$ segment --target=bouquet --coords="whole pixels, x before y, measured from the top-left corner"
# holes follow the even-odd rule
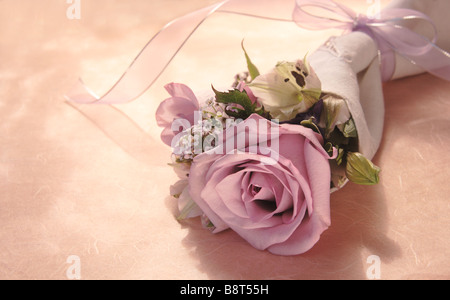
[[[322,91],[320,80],[305,58],[296,62],[279,62],[270,73],[260,75],[244,49],[249,69],[247,73],[237,75],[233,90],[221,92],[212,87],[212,96],[206,99],[197,99],[194,93],[186,85],[173,83],[165,86],[171,97],[161,103],[156,115],[159,125],[163,127],[162,140],[173,148],[172,165],[182,180],[172,187],[172,195],[179,200],[180,220],[201,216],[204,225],[215,233],[231,228],[256,248],[278,254],[298,254],[307,251],[318,241],[321,234],[330,224],[330,193],[340,188],[349,180],[358,184],[369,185],[378,183],[380,169],[358,151],[358,133],[353,119],[343,98]]]
[[[443,0],[433,1],[441,8],[422,13],[432,6],[423,5],[423,0],[395,0],[375,17],[360,15],[332,0],[297,0],[290,20],[307,29],[341,28],[346,31],[344,35],[331,38],[312,54],[296,61],[274,61],[274,69],[261,74],[242,43],[247,71],[236,76],[229,89],[221,90],[212,85],[208,96],[200,98],[186,84],[170,83],[165,87],[170,97],[161,103],[156,114],[157,124],[163,128],[161,136],[163,142],[172,147],[172,166],[181,179],[171,187],[171,194],[177,199],[180,212],[178,220],[200,217],[204,227],[216,233],[231,229],[257,249],[280,255],[299,255],[311,249],[330,225],[330,195],[350,181],[357,184],[372,185],[379,183],[380,168],[371,163],[382,141],[384,114],[382,82],[427,71],[450,81],[450,54],[437,44],[437,35],[443,27],[442,14],[450,8],[450,2]],[[149,72],[150,86],[194,31],[212,14],[219,11],[271,19],[278,1],[230,0],[196,12],[172,23],[152,40],[113,89],[101,98],[77,90],[69,100],[80,103],[104,103],[111,104],[129,101],[139,96],[148,86],[148,82],[139,83],[150,62],[161,67]],[[430,38],[424,35],[421,30],[427,26],[433,30]],[[310,7],[321,9],[323,14],[309,12]],[[162,55],[161,61],[154,60],[155,52]],[[181,38],[168,42],[170,34]],[[409,26],[408,21],[414,21],[414,26]]]

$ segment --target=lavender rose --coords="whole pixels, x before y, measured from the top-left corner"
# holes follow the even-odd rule
[[[228,129],[220,146],[195,158],[192,164],[189,179],[189,192],[191,197],[214,225],[214,234],[231,228],[255,248],[280,255],[299,255],[311,249],[318,241],[321,235],[330,225],[330,156],[324,149],[322,136],[303,126],[286,124],[278,125],[256,115],[233,127]],[[240,144],[232,140],[246,137],[245,142]],[[268,134],[267,128],[271,128],[276,130],[277,134]],[[268,147],[269,142],[279,147]],[[235,146],[228,150],[230,145]]]

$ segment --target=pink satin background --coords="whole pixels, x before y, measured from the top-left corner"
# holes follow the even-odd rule
[[[386,123],[383,143],[375,161],[382,169],[380,186],[363,187],[350,184],[332,196],[332,226],[310,252],[297,257],[280,257],[255,250],[231,231],[213,236],[195,220],[183,225],[175,221],[176,203],[169,196],[169,188],[178,178],[167,164],[170,160],[170,150],[159,139],[160,130],[153,119],[158,103],[168,97],[162,86],[173,80],[188,84],[195,90],[208,89],[210,84],[229,86],[235,74],[245,67],[239,43],[245,37],[247,50],[261,69],[268,69],[279,60],[299,58],[312,51],[336,31],[310,32],[288,25],[220,15],[206,22],[153,88],[135,102],[114,108],[107,106],[72,106],[64,102],[64,96],[79,76],[99,94],[107,90],[122,73],[150,38],[170,20],[216,2],[211,0],[129,0],[81,0],[81,20],[69,20],[66,16],[67,2],[55,0],[5,0],[0,2],[0,117],[0,158],[0,279],[67,279],[68,256],[80,256],[82,279],[366,279],[368,256],[377,255],[381,258],[381,279],[450,279],[450,220],[448,151],[450,144],[450,84],[429,74],[385,83]],[[368,7],[365,1],[341,0],[361,13]]]

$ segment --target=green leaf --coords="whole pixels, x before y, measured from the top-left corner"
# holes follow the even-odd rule
[[[225,111],[227,115],[233,118],[238,119],[245,119],[249,117],[249,114],[244,110],[238,108],[234,108],[232,109],[226,108]]]
[[[324,147],[327,153],[328,153],[330,157],[333,157],[334,151],[334,146],[330,143],[328,142]]]
[[[268,115],[267,114],[264,109],[257,109],[256,104],[253,104],[248,94],[244,91],[235,90],[231,90],[227,92],[221,92],[217,91],[214,87],[212,87],[214,92],[216,96],[216,102],[224,104],[231,106],[231,109],[227,108],[226,113],[231,117],[242,119],[246,119],[252,114],[256,113],[262,116]]]
[[[244,39],[241,44],[242,48],[244,52],[247,63],[249,73],[252,79],[252,80],[259,76],[260,74],[259,70],[258,69],[253,63],[250,58],[244,46]]]
[[[357,184],[364,185],[375,185],[379,183],[379,178],[380,168],[374,165],[371,161],[366,158],[360,153],[349,153],[347,156],[347,161],[346,174],[349,180]]]
[[[213,87],[212,87],[214,92],[216,96],[216,101],[219,103],[225,104],[229,105],[234,104],[240,105],[246,111],[250,111],[254,112],[255,108],[256,108],[254,104],[252,102],[250,98],[245,91],[242,92],[238,90],[231,90],[227,92],[222,92],[218,91]]]
[[[326,139],[328,141],[332,143],[333,145],[338,146],[342,148],[348,145],[349,143],[349,138],[346,138],[341,131],[336,128],[336,129],[332,131]]]
[[[336,162],[339,167],[343,162],[343,159],[345,154],[345,150],[341,148],[339,148],[338,151],[338,155],[336,159]]]
[[[264,107],[265,106],[260,106],[262,107],[258,107],[255,109],[255,113],[264,118],[268,120],[272,120],[273,119],[270,113],[271,112],[266,111]]]
[[[358,136],[357,130],[353,119],[351,118],[350,120],[345,123],[342,131],[343,135],[348,138],[357,138]]]
[[[312,119],[308,119],[310,120],[304,120],[299,124],[305,127],[311,129],[315,132],[319,134],[321,134],[320,130],[316,124],[314,123]]]

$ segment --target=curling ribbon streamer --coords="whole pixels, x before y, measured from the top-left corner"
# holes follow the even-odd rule
[[[117,104],[130,102],[136,99],[149,89],[164,71],[179,51],[200,26],[212,15],[217,12],[228,13],[272,20],[294,22],[301,27],[313,30],[318,30],[332,28],[342,29],[346,32],[361,31],[369,35],[377,42],[382,58],[382,72],[384,81],[391,79],[395,70],[395,52],[405,57],[411,62],[418,65],[427,71],[446,80],[450,80],[450,54],[436,45],[437,31],[432,20],[422,13],[408,9],[389,9],[381,11],[381,18],[373,19],[363,15],[359,15],[350,9],[332,0],[296,0],[294,10],[292,14],[291,1],[279,0],[227,0],[194,12],[171,22],[152,38],[113,87],[102,98],[96,95],[80,80],[76,86],[65,99],[75,103]],[[422,20],[427,22],[433,27],[435,34],[431,40],[399,24],[408,20]],[[307,11],[307,7],[325,10],[322,15],[313,14]]]
[[[168,24],[150,40],[121,77],[114,85],[104,96],[100,97],[96,95],[80,80],[66,98],[68,101],[76,103],[117,104],[130,102],[136,99],[149,89],[164,71],[179,51],[200,26],[212,15],[217,12],[221,12],[254,17],[271,20],[292,22],[292,13],[293,5],[292,0],[226,0],[214,5],[193,12]]]

